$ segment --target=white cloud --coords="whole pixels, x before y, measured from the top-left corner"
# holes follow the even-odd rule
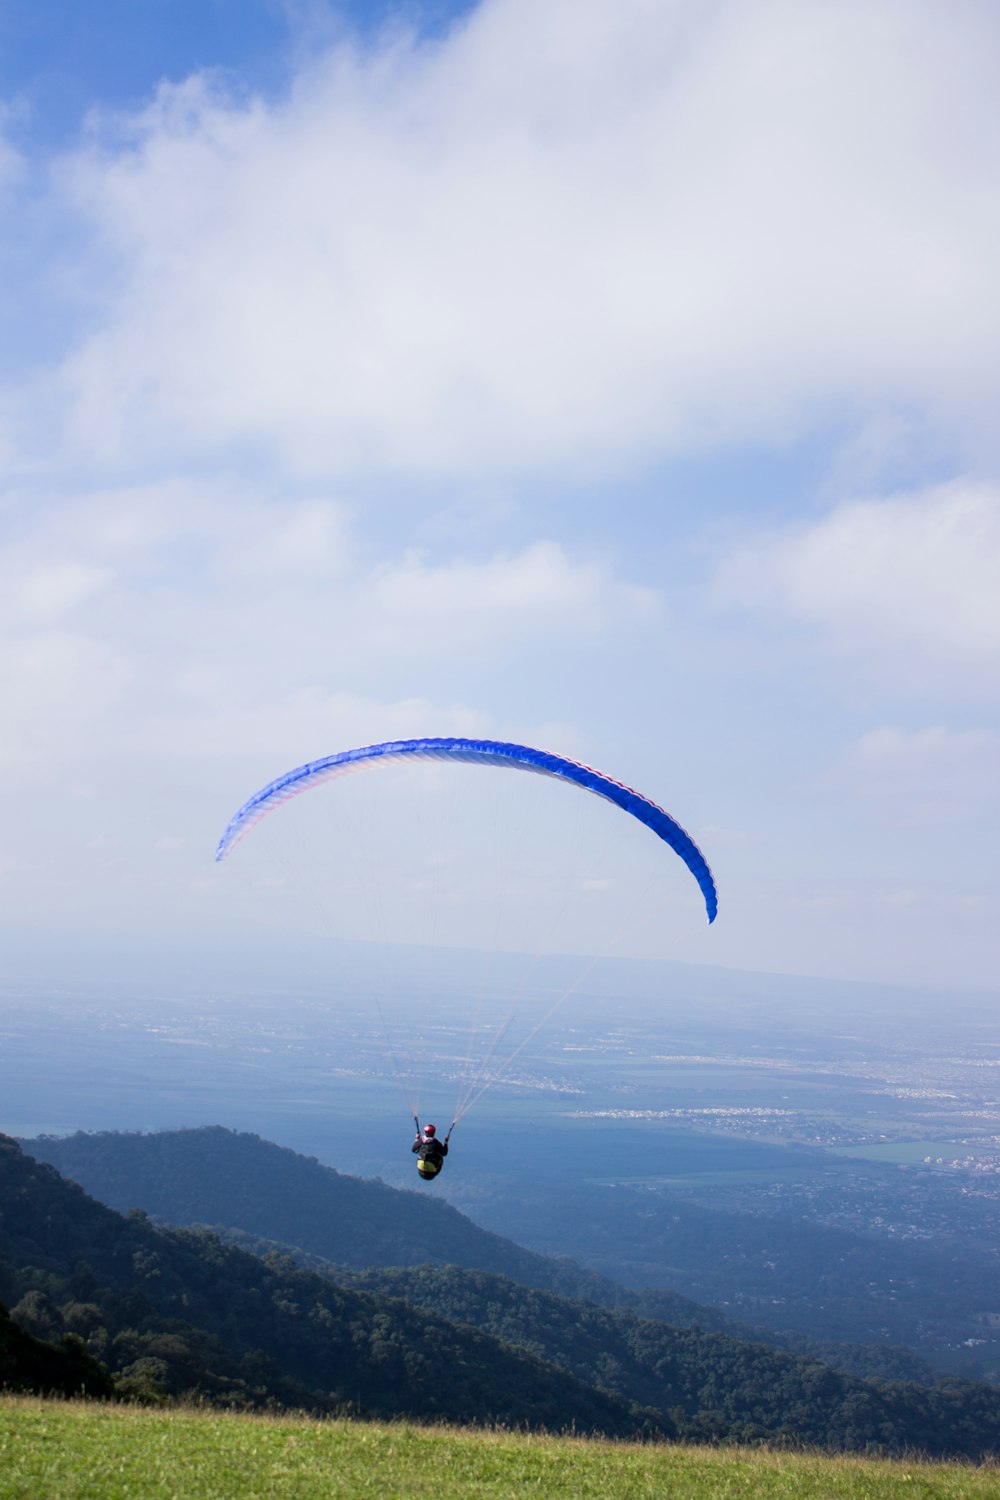
[[[996,668],[1000,639],[1000,488],[958,482],[915,493],[842,503],[817,522],[772,533],[739,550],[723,565],[716,582],[716,600],[775,612],[797,623],[812,623],[835,643],[896,674],[901,687],[954,677],[963,689],[996,694],[1000,684]]]
[[[129,730],[127,747],[147,758],[162,755],[231,761],[268,759],[273,762],[272,773],[352,745],[433,734],[479,735],[487,731],[487,718],[480,710],[460,704],[443,704],[417,697],[389,701],[370,695],[315,686],[266,684],[263,694],[244,681],[237,701],[214,708],[209,704],[199,705],[192,712],[176,705],[165,713],[152,712]]]
[[[437,566],[415,552],[377,571],[369,589],[381,629],[404,633],[412,641],[437,624],[435,636],[458,631],[463,645],[469,647],[484,636],[532,634],[547,627],[589,634],[606,629],[609,620],[654,618],[660,601],[653,590],[615,580],[603,563],[574,563],[558,544],[538,541],[517,553],[504,553],[484,561],[456,560]]]
[[[1000,806],[1000,734],[987,730],[953,731],[937,726],[915,731],[883,726],[864,735],[851,749],[843,769],[852,788],[873,800],[883,815],[910,824],[949,824],[994,816]]]
[[[401,36],[369,56],[342,47],[314,59],[284,103],[234,102],[203,78],[164,90],[141,118],[118,122],[92,150],[63,164],[62,189],[93,226],[91,334],[67,359],[62,377],[79,449],[114,459],[188,454],[234,444],[269,453],[293,469],[330,475],[366,470],[457,472],[554,466],[579,473],[705,442],[785,438],[833,411],[914,407],[956,439],[988,443],[998,390],[1000,217],[994,185],[1000,126],[994,64],[1000,19],[988,0],[958,0],[946,10],[929,0],[723,0],[710,6],[642,0],[611,7],[602,0],[488,0],[442,42],[417,44]]]
[[[249,527],[244,520],[233,540],[228,565],[233,573],[253,577],[321,578],[330,581],[343,575],[350,560],[345,507],[327,501],[317,500],[310,502],[292,502],[279,511],[268,514],[259,511]]]
[[[37,566],[20,580],[10,602],[18,614],[26,620],[39,621],[55,618],[71,610],[107,584],[110,575],[106,569],[73,562]]]
[[[590,557],[579,561],[551,541],[474,558],[408,553],[373,562],[359,541],[357,522],[342,504],[317,499],[276,505],[225,483],[214,488],[194,482],[126,489],[21,509],[20,533],[0,565],[0,676],[8,728],[2,752],[5,763],[34,765],[110,754],[142,757],[264,755],[291,763],[351,742],[427,733],[485,733],[490,721],[472,706],[485,642],[493,663],[513,662],[529,650],[533,660],[580,640],[623,639],[646,624],[658,608],[655,594],[618,577],[610,563]]]
[[[109,737],[109,716],[126,695],[132,678],[129,664],[115,644],[66,631],[44,630],[0,637],[0,700],[3,704],[4,731],[0,744],[0,765],[5,769],[22,768],[33,777],[55,761],[66,761],[86,753],[87,745],[103,748]]]
[[[545,659],[546,642],[621,642],[642,629],[654,600],[591,554],[581,561],[551,542],[458,558],[440,546],[424,555],[393,553],[343,504],[320,499],[280,501],[195,479],[16,505],[12,541],[0,563],[0,680],[5,732],[0,740],[5,837],[4,900],[9,924],[44,911],[47,922],[115,930],[131,911],[137,923],[209,920],[202,897],[186,908],[188,883],[203,879],[219,832],[241,798],[281,770],[352,744],[430,734],[496,735],[586,750],[576,726],[533,722],[515,686],[502,705],[481,690],[483,639],[495,671],[518,674]],[[344,858],[364,858],[371,829],[361,829]],[[205,899],[232,900],[211,887]]]

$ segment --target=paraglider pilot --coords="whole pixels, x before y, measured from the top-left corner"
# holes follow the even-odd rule
[[[417,1171],[424,1180],[431,1180],[440,1172],[449,1149],[447,1136],[443,1142],[436,1137],[436,1127],[432,1124],[426,1124],[421,1132],[419,1121],[415,1118],[417,1133],[411,1149],[417,1156]]]

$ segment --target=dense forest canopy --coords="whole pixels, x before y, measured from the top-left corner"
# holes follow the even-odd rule
[[[1000,1390],[958,1380],[933,1386],[859,1379],[818,1362],[722,1334],[594,1305],[490,1271],[434,1266],[371,1270],[303,1270],[281,1254],[260,1259],[204,1230],[159,1228],[140,1210],[120,1216],[3,1137],[0,1141],[0,1290],[16,1324],[43,1341],[75,1334],[111,1374],[117,1394],[153,1401],[190,1393],[210,1401],[519,1425],[558,1431],[569,1427],[612,1435],[810,1442],[834,1449],[927,1452],[981,1457],[996,1451],[1000,1419]],[[224,1146],[271,1161],[277,1149],[251,1138],[211,1131],[185,1133],[171,1143],[173,1170],[184,1177],[184,1145],[191,1148],[186,1172],[197,1181],[201,1151]],[[270,1190],[261,1172],[237,1189],[266,1204]],[[376,1224],[367,1224],[375,1264],[395,1243],[379,1246]],[[332,1175],[350,1191],[392,1191]],[[111,1137],[101,1147],[112,1156],[116,1140],[131,1151],[135,1138]],[[317,1165],[293,1158],[311,1184]],[[285,1177],[285,1197],[295,1200],[295,1184]],[[276,1183],[274,1217],[283,1215]],[[555,1268],[571,1282],[574,1268]]]

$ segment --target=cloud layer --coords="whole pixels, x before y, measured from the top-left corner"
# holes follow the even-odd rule
[[[853,787],[875,802],[887,818],[915,824],[935,823],[950,826],[972,820],[995,819],[1000,805],[1000,735],[986,730],[949,731],[940,725],[914,732],[886,726],[866,733],[852,749],[846,767]]]
[[[809,624],[834,647],[862,658],[903,690],[924,692],[930,682],[993,698],[1000,692],[1000,652],[1000,487],[959,482],[910,494],[842,502],[819,520],[763,535],[725,561],[716,584],[719,601],[754,607],[785,618],[793,628]]]
[[[314,48],[282,96],[250,98],[239,77],[197,75],[166,87],[130,116],[94,110],[84,140],[52,161],[0,151],[0,267],[9,286],[1,336],[0,664],[4,903],[8,923],[195,930],[206,917],[205,867],[219,829],[240,798],[283,767],[354,742],[421,733],[502,733],[579,754],[660,798],[703,838],[725,894],[708,950],[657,909],[644,936],[696,960],[845,973],[994,976],[1000,579],[998,206],[1000,13],[988,0],[655,0],[486,0],[441,38],[388,30],[375,43]],[[601,877],[540,824],[516,877],[543,928],[552,914],[549,852],[626,908],[645,848]],[[372,841],[365,830],[342,860],[344,881]],[[567,941],[589,942],[586,915]]]
[[[79,455],[134,463],[237,447],[308,474],[435,473],[538,469],[581,473],[722,442],[788,440],[818,421],[877,409],[915,409],[950,442],[988,448],[998,367],[1000,215],[993,186],[1000,134],[994,66],[1000,29],[995,6],[962,0],[944,10],[930,0],[780,0],[607,4],[602,0],[488,0],[441,42],[394,36],[366,54],[341,46],[316,58],[283,102],[234,100],[208,77],[165,88],[141,117],[105,122],[90,149],[62,163],[58,198],[86,226],[74,326],[88,325],[44,399],[63,403]]]
[[[412,549],[367,560],[360,549],[360,519],[341,504],[316,500],[278,506],[237,489],[215,492],[208,506],[198,486],[172,483],[80,498],[68,512],[60,505],[27,526],[0,566],[0,679],[9,727],[0,755],[8,769],[19,766],[34,775],[54,763],[87,754],[276,756],[305,759],[348,741],[426,732],[482,732],[483,711],[431,698],[449,681],[466,689],[478,674],[518,658],[627,637],[657,617],[656,593],[618,578],[609,561],[575,559],[555,542],[540,540],[522,548],[434,560]]]

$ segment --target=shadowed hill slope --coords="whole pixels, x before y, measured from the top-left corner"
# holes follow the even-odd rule
[[[731,1324],[726,1331],[734,1341],[776,1349],[866,1380],[914,1383],[931,1386],[941,1383],[942,1377],[909,1349],[888,1345],[842,1344]],[[341,1267],[306,1250],[227,1226],[207,1225],[224,1243],[233,1244],[263,1259],[286,1259],[344,1285],[366,1286],[370,1277],[373,1289],[384,1274],[386,1293],[419,1303],[422,1299],[403,1289],[408,1282],[437,1284],[437,1273],[466,1281],[470,1292],[482,1276],[530,1297],[536,1289],[469,1268],[428,1266],[415,1269],[384,1268],[359,1271]],[[612,1312],[627,1312],[647,1322],[657,1322],[672,1330],[683,1328],[702,1333],[700,1323],[681,1323],[659,1316],[659,1307],[672,1296],[651,1291],[637,1292],[608,1282],[584,1272],[580,1279],[586,1295],[558,1298],[578,1307],[597,1307]],[[478,1325],[478,1320],[456,1311],[447,1315]],[[513,1337],[509,1341],[533,1348],[532,1342]]]
[[[747,1326],[671,1290],[627,1287],[565,1259],[537,1253],[480,1226],[435,1197],[349,1176],[253,1135],[213,1127],[154,1133],[90,1133],[20,1142],[27,1152],[51,1163],[101,1201],[122,1211],[137,1206],[174,1225],[206,1225],[227,1241],[256,1254],[289,1253],[302,1267],[326,1272],[331,1265],[359,1268],[437,1263],[493,1272],[524,1285],[682,1327],[695,1326],[784,1349],[862,1377],[935,1383],[935,1373],[910,1351],[885,1345],[835,1343]],[[635,1238],[635,1224],[625,1225],[623,1248]]]
[[[66,1396],[109,1397],[113,1392],[113,1384],[107,1369],[90,1355],[82,1339],[75,1335],[64,1335],[58,1346],[34,1337],[19,1326],[11,1317],[6,1307],[0,1302],[0,1390],[15,1392],[25,1391]]]
[[[624,1305],[671,1323],[721,1329],[731,1326],[723,1314],[670,1291],[629,1292],[601,1275],[584,1271],[570,1262],[540,1255],[477,1225],[449,1205],[433,1197],[346,1175],[254,1135],[213,1126],[156,1133],[103,1133],[20,1141],[25,1152],[52,1164],[102,1202],[122,1212],[137,1207],[172,1224],[226,1226],[289,1245],[342,1266],[358,1268],[435,1264],[463,1266],[489,1271],[564,1296],[589,1299],[610,1306]]]
[[[337,1273],[336,1285],[277,1257],[264,1264],[202,1232],[155,1230],[142,1215],[121,1219],[45,1168],[16,1153],[33,1189],[9,1221],[7,1240],[36,1255],[34,1280],[89,1299],[106,1322],[113,1354],[121,1344],[134,1362],[123,1369],[126,1380],[142,1377],[142,1357],[157,1359],[177,1341],[218,1383],[209,1394],[246,1400],[258,1390],[277,1400],[323,1408],[350,1400],[368,1410],[477,1421],[493,1418],[549,1428],[575,1425],[606,1432],[638,1431],[715,1439],[812,1441],[831,1448],[925,1451],[979,1457],[994,1453],[1000,1428],[1000,1391],[958,1381],[931,1389],[862,1381],[819,1364],[731,1338],[678,1328],[568,1300],[490,1273],[439,1267]],[[135,1330],[151,1339],[136,1358]],[[204,1373],[191,1384],[205,1390]]]
[[[452,1268],[424,1267],[418,1271],[376,1270],[343,1273],[343,1284],[398,1297],[484,1331],[562,1367],[584,1381],[669,1414],[683,1435],[704,1437],[778,1435],[813,1444],[851,1448],[879,1447],[980,1454],[984,1437],[1000,1417],[1000,1390],[970,1382],[943,1382],[930,1390],[908,1383],[868,1382],[839,1373],[815,1360],[783,1354],[767,1346],[693,1328],[680,1328],[521,1287],[502,1277]],[[962,1446],[977,1428],[971,1447]],[[1000,1439],[986,1436],[987,1448]]]
[[[367,1413],[557,1429],[571,1427],[618,1436],[667,1431],[667,1424],[485,1335],[397,1302],[346,1289],[287,1265],[276,1269],[206,1233],[155,1229],[142,1213],[123,1218],[0,1135],[0,1296],[11,1305],[14,1319],[40,1318],[57,1334],[71,1327],[102,1353],[124,1393],[154,1399],[161,1394],[193,1393],[227,1403],[274,1404],[327,1411],[349,1406]],[[461,1378],[441,1379],[447,1371],[461,1371]]]

